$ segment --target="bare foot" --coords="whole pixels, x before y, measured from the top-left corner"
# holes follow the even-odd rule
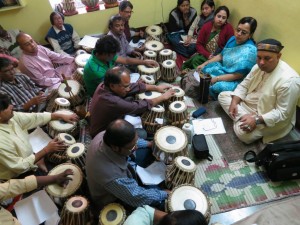
[[[44,159],[45,158],[43,158],[39,160],[36,164],[41,171],[48,173],[48,170],[45,164]]]

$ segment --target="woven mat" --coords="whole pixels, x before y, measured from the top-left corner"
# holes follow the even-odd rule
[[[214,158],[212,162],[206,160],[200,161],[195,161],[197,164],[197,169],[195,179],[195,185],[203,190],[203,191],[208,197],[212,205],[211,210],[213,214],[229,211],[235,209],[273,201],[291,196],[300,194],[300,180],[287,181],[281,182],[271,182],[267,177],[266,173],[252,165],[245,165],[243,161],[238,161],[234,163],[227,163],[213,137],[210,135],[206,137],[211,153]]]

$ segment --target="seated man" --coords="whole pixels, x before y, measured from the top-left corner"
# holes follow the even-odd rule
[[[132,65],[145,65],[151,67],[159,66],[156,61],[150,60],[143,60],[132,58],[126,58],[116,55],[120,50],[120,45],[118,41],[113,37],[109,35],[105,35],[97,41],[95,48],[92,53],[92,55],[89,59],[84,68],[84,80],[85,84],[88,94],[92,97],[98,85],[103,81],[105,73],[107,70],[115,66],[115,64]]]
[[[90,117],[91,121],[90,132],[91,136],[93,137],[103,130],[105,130],[109,123],[116,119],[124,118],[125,115],[132,115],[141,114],[147,110],[150,110],[154,106],[170,98],[175,93],[172,88],[160,96],[150,100],[146,99],[142,100],[134,100],[126,99],[126,97],[133,96],[138,93],[142,93],[146,91],[156,91],[162,93],[171,86],[163,85],[158,86],[154,85],[149,85],[142,83],[130,83],[130,71],[124,67],[115,67],[115,68],[108,70],[105,75],[104,82],[99,85],[92,98],[90,109]]]
[[[66,150],[66,147],[63,142],[56,139],[49,142],[47,146],[34,155],[29,139],[27,130],[29,130],[46,124],[51,120],[56,120],[60,119],[71,123],[78,120],[77,114],[68,115],[59,113],[31,113],[13,112],[13,108],[10,102],[9,96],[0,93],[0,178],[5,180],[17,177],[18,176],[25,172],[35,170],[40,166],[40,169],[46,172],[48,171],[43,163],[36,164],[49,153]]]
[[[57,89],[63,80],[62,74],[71,79],[73,74],[76,69],[76,65],[73,57],[69,56],[70,55],[56,53],[40,45],[35,42],[30,35],[23,33],[19,33],[17,37],[17,41],[21,48],[23,52],[22,56],[21,56],[19,65],[21,72],[29,76],[39,87],[46,88],[50,90]],[[58,68],[53,64],[59,64]]]
[[[29,77],[21,73],[16,71],[13,65],[13,62],[8,59],[9,58],[4,58],[0,57],[0,92],[5,93],[10,96],[12,103],[14,111],[36,111],[38,105],[46,101],[46,96],[44,96],[44,92],[31,81]]]
[[[121,16],[117,15],[113,16],[112,16],[109,21],[109,31],[107,35],[111,35],[112,36],[119,42],[120,46],[120,50],[121,51],[117,52],[118,56],[125,57],[131,56],[138,57],[142,57],[141,52],[143,52],[143,48],[132,48],[129,44],[126,38],[124,31],[124,20]]]
[[[124,31],[127,41],[130,42],[133,37],[141,37],[141,39],[144,35],[144,32],[142,31],[135,32],[135,31],[130,29],[129,25],[129,21],[133,12],[133,6],[131,2],[129,1],[123,1],[119,3],[119,15],[123,18],[125,22],[124,27]]]
[[[17,43],[16,38],[18,34],[20,31],[16,29],[12,30],[5,30],[0,24],[0,53],[6,54],[14,57],[18,59],[20,58],[22,52],[18,44]]]
[[[300,88],[300,78],[296,71],[292,69],[289,65],[280,59],[281,55],[280,51],[284,48],[279,41],[272,39],[267,39],[257,43],[257,65],[255,65],[247,76],[237,87],[233,92],[222,92],[219,96],[218,100],[225,111],[234,121],[234,130],[239,139],[246,143],[250,143],[262,138],[264,143],[268,143],[283,137],[289,133],[295,124],[296,105],[299,98]]]
[[[79,44],[80,40],[80,38],[76,31],[73,29],[72,25],[64,23],[64,16],[58,12],[52,12],[50,15],[50,21],[52,25],[52,26],[49,30],[45,38],[45,40],[49,42],[53,48],[55,52],[63,54],[69,54],[73,55],[77,52],[75,51],[80,48]]]
[[[96,207],[96,211],[100,210],[104,206],[109,203],[119,201],[123,204],[135,207],[141,206],[146,204],[154,206],[160,206],[167,197],[169,190],[146,189],[138,185],[137,181],[135,180],[136,176],[133,169],[127,162],[127,158],[135,147],[138,138],[134,127],[128,122],[122,119],[111,122],[105,131],[99,133],[92,141],[87,153],[86,166],[87,180],[92,200]]]
[[[40,176],[29,176],[23,179],[12,179],[4,183],[0,183],[0,203],[5,200],[12,198],[24,193],[32,191],[40,187],[52,184],[57,184],[61,186],[66,187],[68,183],[72,178],[68,176],[73,174],[73,171],[70,169],[66,169],[65,171],[56,175]],[[16,224],[14,225],[21,224],[13,216],[9,211],[0,206],[0,212],[1,224]]]

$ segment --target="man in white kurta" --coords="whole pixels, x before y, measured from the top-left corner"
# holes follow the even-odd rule
[[[279,41],[272,39],[267,39],[258,43],[257,48],[257,63],[252,69],[245,79],[241,82],[233,92],[223,92],[219,95],[218,99],[225,112],[234,120],[234,130],[239,139],[246,143],[251,143],[261,138],[265,144],[283,137],[289,133],[295,124],[295,120],[296,108],[300,92],[300,78],[297,72],[286,63],[280,59],[281,55],[280,51],[284,48]]]

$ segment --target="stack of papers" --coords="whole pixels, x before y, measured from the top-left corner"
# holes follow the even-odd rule
[[[226,133],[221,117],[218,118],[204,119],[200,119],[194,120],[192,121],[194,129],[194,133],[197,134],[205,134],[203,135],[212,134],[221,134]]]
[[[146,168],[143,168],[139,166],[136,167],[136,171],[141,180],[144,185],[157,185],[163,181],[165,180],[166,164],[165,166],[164,162],[156,161]]]
[[[94,49],[97,41],[99,39],[91,36],[85,35],[79,43],[79,45],[84,46],[89,48]]]

